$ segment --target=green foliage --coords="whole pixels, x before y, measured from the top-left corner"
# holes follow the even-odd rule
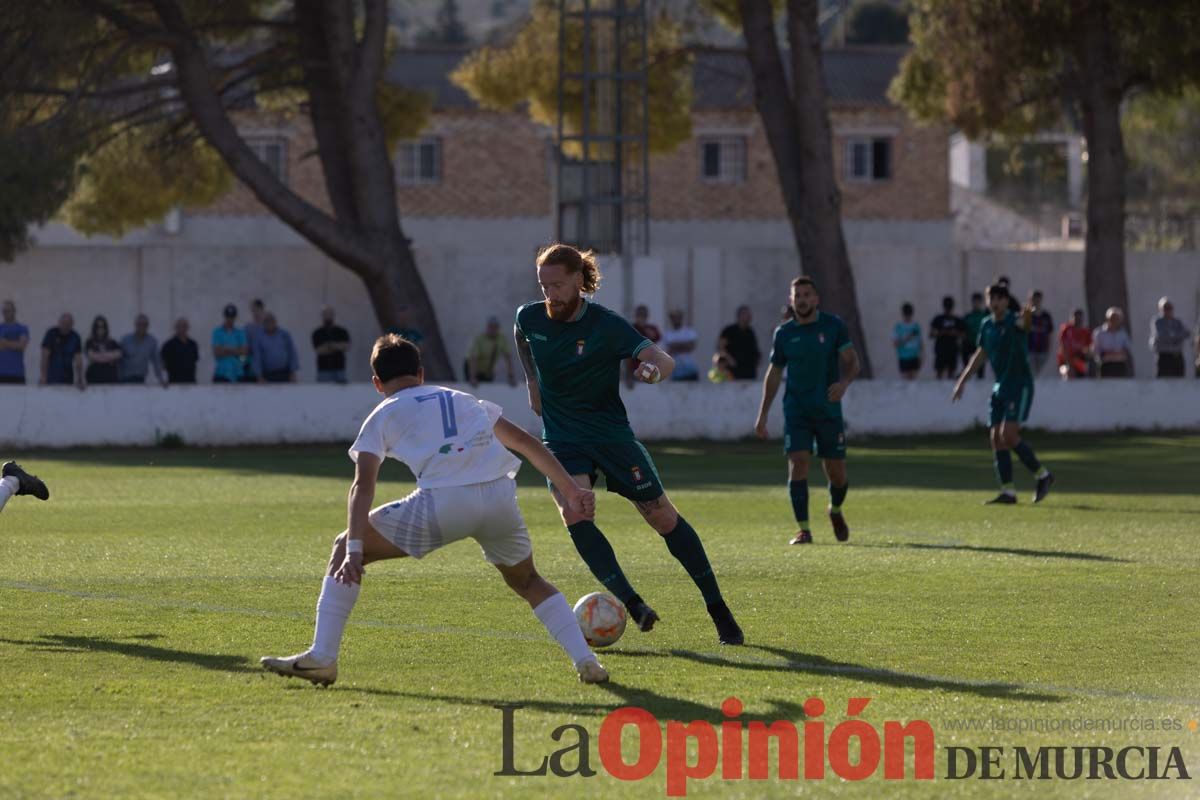
[[[526,24],[508,46],[480,48],[465,59],[451,78],[485,108],[508,112],[525,103],[532,120],[550,126],[557,125],[558,93],[559,14],[554,0],[538,0]],[[691,57],[683,50],[680,28],[664,16],[652,22],[648,35],[650,139],[650,152],[670,152],[691,136]],[[564,128],[574,135],[582,130],[583,99],[581,82],[568,80],[564,97]],[[569,19],[565,27],[567,68],[571,73],[583,70],[583,28],[581,20]],[[640,117],[642,104],[626,92],[624,114],[630,120]],[[581,153],[577,143],[569,143],[564,149],[575,156]],[[590,147],[592,158],[605,158],[601,148]],[[631,57],[640,45],[627,43]],[[591,70],[600,67],[593,59]]]
[[[707,12],[713,15],[723,24],[731,30],[740,32],[742,27],[741,15],[738,6],[738,0],[700,0],[700,6]],[[785,8],[786,0],[771,0],[771,4],[775,13],[779,14]]]
[[[893,3],[882,0],[867,0],[855,4],[850,13],[848,21],[847,41],[852,44],[902,44],[908,41],[909,29],[907,12]]]
[[[76,152],[57,142],[52,135],[17,132],[0,132],[0,243],[0,260],[9,261],[29,245],[28,226],[35,224],[44,224],[56,213],[70,193],[74,184]]]
[[[928,122],[949,121],[974,138],[987,131],[1016,136],[1042,129],[1061,118],[1063,110],[1060,87],[1064,66],[1064,28],[1070,23],[1064,14],[1065,4],[1053,1],[1031,4],[1018,0],[914,0],[910,36],[915,47],[907,54],[890,91],[891,97],[909,109],[918,119]]]
[[[116,136],[81,162],[78,187],[63,209],[63,215],[68,224],[85,233],[119,236],[131,229],[159,220],[174,206],[209,205],[232,187],[232,176],[217,153],[201,140],[191,139],[177,143],[162,140],[163,132],[158,126],[148,126]]]
[[[1142,191],[1146,196],[1169,198],[1195,208],[1200,205],[1200,87],[1189,87],[1177,94],[1142,94],[1134,98],[1127,106],[1122,122],[1131,171],[1139,175]]]
[[[974,138],[985,132],[1020,135],[1054,124],[1077,102],[1083,78],[1079,72],[1087,14],[1103,7],[1118,59],[1103,65],[1124,88],[1175,89],[1200,80],[1200,5],[1188,0],[1161,0],[1152,4],[1136,0],[1112,0],[1102,5],[1059,0],[912,0],[911,37],[913,44],[891,89],[892,97],[924,121],[949,121]]]

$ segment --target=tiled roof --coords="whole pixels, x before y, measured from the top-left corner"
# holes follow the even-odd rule
[[[887,88],[898,70],[905,47],[849,47],[825,50],[823,63],[831,104],[844,106],[888,105]],[[468,94],[450,80],[450,74],[470,50],[455,48],[419,48],[399,50],[388,67],[387,77],[392,82],[432,94],[437,109],[469,109],[476,106]],[[754,99],[754,91],[748,62],[743,52],[735,49],[706,49],[694,50],[694,109],[701,110],[752,108]]]

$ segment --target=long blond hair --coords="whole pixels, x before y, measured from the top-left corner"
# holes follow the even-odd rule
[[[544,247],[537,256],[536,263],[538,267],[557,265],[563,266],[570,274],[583,272],[583,292],[590,295],[598,290],[602,277],[593,250],[581,251],[567,244],[556,243]]]

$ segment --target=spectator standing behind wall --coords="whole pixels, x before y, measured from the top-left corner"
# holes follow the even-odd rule
[[[504,358],[506,379],[510,386],[515,386],[516,382],[511,348],[506,337],[500,335],[499,319],[493,316],[487,320],[485,331],[474,338],[470,346],[465,365],[467,381],[474,386],[481,382],[494,382],[497,376],[497,364],[500,359]]]
[[[976,292],[971,295],[972,309],[963,319],[965,327],[965,335],[962,342],[962,361],[964,367],[968,364],[978,346],[978,339],[981,326],[989,314],[984,305],[984,298],[982,293]],[[986,372],[986,365],[981,365],[977,374],[978,380],[983,380]]]
[[[421,331],[411,326],[409,312],[407,306],[402,306],[397,309],[396,316],[397,324],[389,328],[384,332],[398,335],[407,340],[419,345],[424,337]]]
[[[1129,336],[1122,326],[1123,322],[1123,311],[1117,307],[1111,307],[1107,310],[1105,321],[1094,333],[1094,353],[1099,364],[1100,378],[1124,378],[1131,377],[1133,373],[1132,344]]]
[[[170,384],[196,384],[196,365],[199,358],[198,344],[189,337],[189,321],[185,318],[179,318],[175,324],[175,335],[164,343],[161,352],[161,360],[166,370]]]
[[[313,331],[311,338],[312,344],[317,356],[317,382],[322,383],[331,383],[345,384],[347,380],[345,362],[345,353],[349,349],[351,340],[348,331],[344,328],[335,324],[335,314],[330,306],[326,305],[321,308],[322,326]]]
[[[135,331],[121,338],[120,345],[122,356],[119,365],[121,382],[144,384],[149,370],[151,366],[160,385],[166,388],[168,384],[163,372],[159,356],[157,339],[148,333],[149,319],[145,314],[139,314],[135,319]]]
[[[264,327],[265,307],[262,299],[256,298],[251,301],[250,306],[251,321],[245,325],[244,330],[249,355],[253,353],[257,342],[263,333]],[[255,372],[252,358],[243,359],[244,379],[251,381],[261,376]]]
[[[215,362],[213,383],[236,383],[245,381],[247,372],[245,362],[249,352],[245,331],[236,327],[237,307],[230,303],[223,309],[223,324],[213,330],[211,341]]]
[[[279,327],[275,315],[269,311],[264,315],[262,332],[258,337],[252,352],[253,369],[259,383],[283,383],[296,381],[298,368],[298,356],[290,333]]]
[[[86,378],[88,384],[110,384],[119,382],[119,362],[122,356],[120,345],[111,337],[107,319],[99,314],[93,322],[90,336],[85,345],[88,362]]]
[[[73,329],[74,321],[71,313],[65,313],[60,316],[58,325],[48,330],[42,340],[41,365],[39,383],[45,385],[69,385],[73,383],[81,390],[85,388],[82,352],[82,343],[79,336]]]
[[[683,324],[684,320],[683,311],[677,309],[669,313],[670,328],[664,333],[663,341],[668,353],[675,361],[675,369],[671,381],[697,381],[699,377],[698,367],[694,354],[698,338],[694,329]]]
[[[3,320],[0,324],[0,384],[22,384],[26,383],[24,360],[24,353],[29,341],[29,328],[17,322],[15,303],[11,300],[4,300],[0,308]]]
[[[1032,310],[1028,340],[1029,363],[1032,374],[1036,377],[1040,374],[1050,356],[1051,344],[1055,331],[1053,317],[1042,307],[1043,297],[1042,292],[1035,290],[1030,294],[1029,303]]]
[[[1200,379],[1200,319],[1198,319],[1193,334],[1194,338],[1193,343],[1195,357],[1194,362],[1195,376]]]
[[[914,310],[912,304],[906,302],[901,306],[902,320],[896,323],[893,330],[893,343],[896,349],[898,361],[898,368],[902,377],[907,380],[914,380],[920,370],[922,345],[920,325],[913,320]]]
[[[1158,303],[1159,316],[1152,321],[1149,344],[1156,357],[1156,378],[1178,377],[1185,377],[1183,347],[1188,338],[1187,328],[1174,314],[1174,307],[1169,297],[1163,296]]]
[[[1093,345],[1093,335],[1091,329],[1086,326],[1084,320],[1084,313],[1082,309],[1074,309],[1071,321],[1063,323],[1060,329],[1057,361],[1060,375],[1065,379],[1076,379],[1090,377]]]
[[[718,341],[717,358],[713,361],[715,368],[722,359],[726,369],[731,372],[734,380],[755,380],[757,376],[757,368],[761,360],[761,352],[758,345],[756,335],[752,327],[752,313],[749,306],[743,305],[737,309],[735,322],[722,330]]]
[[[662,333],[658,326],[649,321],[649,308],[644,305],[638,305],[635,310],[632,326],[641,335],[656,345],[662,340]],[[633,389],[637,383],[634,372],[637,368],[639,363],[636,359],[627,359],[626,364],[626,387]]]
[[[943,312],[932,319],[930,327],[930,338],[934,339],[935,371],[938,379],[957,377],[959,356],[962,351],[962,341],[966,333],[965,321],[953,314],[954,299],[947,295],[942,302]]]

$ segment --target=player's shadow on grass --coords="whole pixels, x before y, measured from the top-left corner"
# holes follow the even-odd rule
[[[1056,505],[1057,508],[1079,511],[1104,513],[1141,514],[1151,513],[1155,514],[1188,515],[1200,515],[1200,510],[1188,510],[1172,508],[1157,508],[1147,505],[1140,507],[1118,507],[1100,506],[1085,504],[1071,504],[1069,505]]]
[[[24,646],[35,652],[64,653],[86,653],[105,652],[152,661],[186,664],[212,670],[241,673],[256,672],[243,656],[213,654],[181,650],[145,644],[149,640],[161,638],[158,634],[145,634],[126,638],[136,641],[129,641],[99,637],[53,634],[44,634],[34,640],[17,640],[0,638],[0,644]]]
[[[728,659],[723,656],[678,649],[665,652],[653,651],[613,652],[626,657],[669,657],[680,658],[707,665],[762,672],[780,672],[838,676],[896,688],[961,692],[985,697],[1037,702],[1062,702],[1065,697],[1033,690],[1020,684],[999,682],[959,680],[935,676],[929,676],[830,660],[818,655],[798,652],[775,646],[749,644],[744,649],[763,651],[783,660],[782,662],[759,660],[748,661]]]
[[[1042,558],[1052,558],[1117,563],[1131,563],[1128,559],[1084,552],[1058,551],[958,544],[909,543],[873,544],[855,543],[850,546],[872,548],[937,550],[960,551]]]
[[[711,705],[681,698],[662,695],[652,691],[611,680],[607,683],[597,685],[595,690],[605,692],[613,698],[611,702],[574,702],[538,699],[500,698],[482,698],[359,687],[337,687],[333,692],[351,692],[480,707],[515,706],[539,712],[601,717],[620,707],[633,706],[647,710],[661,720],[673,720],[688,721],[696,719],[715,721],[724,718],[720,706],[725,697],[716,698]],[[806,718],[801,704],[787,700],[767,699],[771,710],[755,714],[745,714],[740,717],[743,721],[760,720],[768,722],[786,719],[798,722]]]

